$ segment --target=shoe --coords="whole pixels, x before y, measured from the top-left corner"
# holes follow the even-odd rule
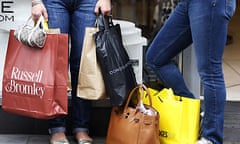
[[[92,138],[88,136],[88,133],[84,132],[78,132],[75,137],[78,143],[79,144],[93,144],[93,142]]]
[[[58,132],[54,134],[51,136],[50,144],[70,144],[66,137],[65,133],[61,132]]]
[[[63,139],[61,140],[51,141],[50,144],[70,144],[68,140],[67,139]]]
[[[212,142],[202,137],[200,140],[198,140],[196,144],[214,144]]]
[[[78,139],[78,144],[93,144],[93,141],[91,140]]]

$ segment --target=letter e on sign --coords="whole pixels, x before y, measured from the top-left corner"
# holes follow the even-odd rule
[[[13,1],[2,1],[1,4],[1,13],[13,13],[15,12],[11,10],[11,7],[13,3]]]

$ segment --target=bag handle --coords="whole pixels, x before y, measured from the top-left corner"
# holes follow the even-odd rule
[[[45,24],[44,20],[45,22],[43,15],[41,15],[38,20],[36,24],[32,30],[28,37],[28,43],[31,44],[31,41],[30,41],[33,34],[36,29],[40,27],[40,24],[42,24],[42,28],[43,32],[47,33],[45,31]]]
[[[23,26],[20,27],[19,32],[17,36],[17,39],[20,40],[20,36],[22,32],[23,28],[29,24],[31,19],[31,15],[27,20],[23,25]]]
[[[113,24],[112,15],[108,16],[104,16],[100,11],[99,14],[97,18],[97,20],[98,26],[100,30],[105,30],[110,29],[108,28],[113,26]]]
[[[140,103],[142,99],[144,96],[144,92],[145,90],[147,94],[149,99],[149,104],[151,108],[152,106],[152,100],[151,95],[149,91],[145,85],[144,84],[140,84],[138,85],[134,88],[132,89],[129,95],[125,105],[124,107],[124,111],[126,111],[130,101],[135,91],[140,90],[141,90],[141,94],[136,96],[138,96],[138,99],[137,106],[140,106]]]
[[[30,41],[33,34],[37,28],[41,28],[43,32],[46,33],[46,30],[48,30],[48,25],[43,16],[44,15],[41,15],[38,20],[34,25],[33,28],[31,28],[30,34],[28,36],[27,40],[29,45],[32,46]],[[27,26],[31,27],[30,24],[29,24],[32,20],[32,16],[30,16],[27,20],[23,25],[23,26],[20,27],[17,37],[17,38],[19,41],[23,30],[23,28],[25,28]],[[41,27],[40,26],[41,24]]]
[[[40,25],[41,23],[43,27],[42,28],[46,30],[48,29],[48,25],[46,21],[45,21],[43,16],[41,15],[36,24],[34,25],[34,29],[32,29],[33,32],[36,28],[40,27]],[[29,25],[29,24],[32,20],[32,16],[30,16],[20,29],[18,35],[18,39],[20,39],[20,36],[24,27],[28,25]]]

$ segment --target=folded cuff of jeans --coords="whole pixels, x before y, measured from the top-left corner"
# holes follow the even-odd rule
[[[75,134],[79,132],[84,132],[89,133],[89,132],[88,128],[74,128],[73,133]]]
[[[64,132],[65,134],[66,128],[64,127],[57,127],[53,128],[49,128],[48,131],[50,135],[52,135],[59,132]]]

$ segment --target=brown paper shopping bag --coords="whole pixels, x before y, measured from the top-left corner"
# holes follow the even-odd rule
[[[98,30],[97,28],[93,27],[87,27],[85,31],[85,35],[83,45],[81,58],[80,65],[78,81],[77,94],[77,96],[86,99],[94,100],[103,99],[107,97],[106,94],[105,87],[100,67],[97,60],[96,53],[96,45],[93,36]]]

